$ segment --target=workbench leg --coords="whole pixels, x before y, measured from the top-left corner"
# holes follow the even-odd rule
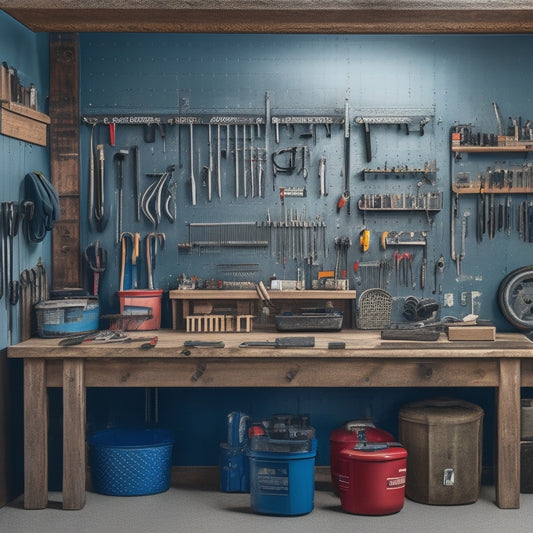
[[[178,329],[178,324],[177,326],[178,320],[177,314],[178,310],[178,304],[176,300],[171,300],[171,304],[172,322],[172,327],[173,331]]]
[[[24,490],[24,508],[29,509],[42,509],[47,507],[48,501],[48,402],[46,386],[46,368],[44,359],[24,359]]]
[[[520,507],[520,365],[520,361],[516,359],[500,359],[499,366],[499,387],[497,391],[497,457],[496,504],[501,508],[515,509]]]
[[[86,437],[85,433],[86,419],[86,393],[84,377],[84,361],[80,359],[65,359],[63,363],[63,508],[73,510],[82,509],[85,503],[86,463],[85,443]]]

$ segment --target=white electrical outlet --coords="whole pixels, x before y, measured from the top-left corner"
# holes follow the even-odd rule
[[[454,303],[454,300],[453,293],[445,293],[443,296],[444,301],[443,302],[443,306],[446,307],[453,307]]]

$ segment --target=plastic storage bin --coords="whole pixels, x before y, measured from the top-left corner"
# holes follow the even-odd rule
[[[341,473],[338,480],[341,505],[344,511],[355,514],[368,515],[384,515],[399,512],[404,506],[407,462],[407,451],[400,445],[393,445],[385,443],[374,443],[370,444],[358,443],[351,449],[345,448],[339,452],[339,468]]]
[[[133,496],[154,494],[166,491],[170,486],[171,460],[173,441],[169,432],[162,429],[110,429],[93,434],[88,440],[92,482],[94,492],[105,495],[124,496]]]
[[[161,328],[161,303],[163,290],[159,289],[150,289],[142,290],[130,289],[132,290],[118,291],[117,293],[119,297],[120,313],[127,315],[135,315],[152,314],[152,318],[145,321],[133,329],[140,330],[156,330]]]
[[[251,448],[249,452],[250,484],[251,506],[253,511],[260,514],[277,515],[302,515],[311,512],[314,506],[314,469],[316,453],[316,439],[280,440],[260,436],[251,438]]]
[[[99,327],[99,305],[97,297],[88,297],[86,298],[73,298],[57,300],[49,300],[35,304],[38,335],[42,337],[50,338],[89,333],[96,331]]]
[[[481,482],[482,456],[482,434],[483,410],[477,405],[457,399],[433,399],[404,405],[399,413],[399,439],[408,451],[406,493],[407,497],[420,503],[443,505],[467,504],[475,502],[478,498]]]

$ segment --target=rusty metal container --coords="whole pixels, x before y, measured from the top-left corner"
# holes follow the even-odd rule
[[[408,451],[406,489],[406,496],[411,499],[420,503],[439,505],[453,505],[473,503],[478,499],[481,482],[482,460],[482,439],[483,409],[475,404],[456,399],[438,398],[407,404],[399,410],[399,440]]]

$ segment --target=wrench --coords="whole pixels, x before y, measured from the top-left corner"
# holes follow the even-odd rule
[[[235,157],[235,195],[237,199],[239,196],[239,167],[238,150],[239,152],[238,145],[238,126],[236,123],[234,127],[235,135],[235,143],[234,141],[235,149],[234,153]]]
[[[247,125],[243,124],[243,141],[242,148],[243,154],[242,152],[243,172],[243,194],[246,199],[248,195],[247,190],[247,180],[246,157],[246,126]]]
[[[209,163],[207,171],[208,185],[208,201],[211,202],[212,200],[212,177],[213,165],[212,142],[212,128],[210,123],[208,126],[208,141],[209,159]]]
[[[461,251],[458,257],[457,266],[458,269],[457,272],[459,276],[461,272],[461,263],[463,262],[466,255],[466,239],[468,232],[468,218],[470,215],[470,211],[466,210],[463,214],[463,219],[461,225],[462,226],[461,233]]]
[[[105,161],[104,148],[103,144],[99,144],[96,148],[98,156],[98,177],[96,185],[96,193],[97,195],[95,204],[95,216],[98,231],[104,231],[107,222],[104,218],[105,213],[104,208],[104,177]]]
[[[326,183],[326,157],[322,157],[319,161],[319,170],[318,170],[320,185],[320,197],[325,196],[327,196]]]
[[[97,123],[93,123],[91,127],[90,140],[89,167],[89,179],[88,202],[88,217],[89,225],[92,226],[93,215],[94,209],[94,187],[95,171],[94,148],[94,132],[96,124]]]
[[[221,186],[221,170],[220,166],[221,162],[221,144],[220,133],[221,129],[220,124],[217,124],[217,189],[218,197],[220,198],[222,197]]]
[[[197,205],[196,204],[196,183],[194,173],[194,141],[193,126],[192,122],[189,124],[190,128],[190,155],[191,189],[191,201],[193,206]]]

